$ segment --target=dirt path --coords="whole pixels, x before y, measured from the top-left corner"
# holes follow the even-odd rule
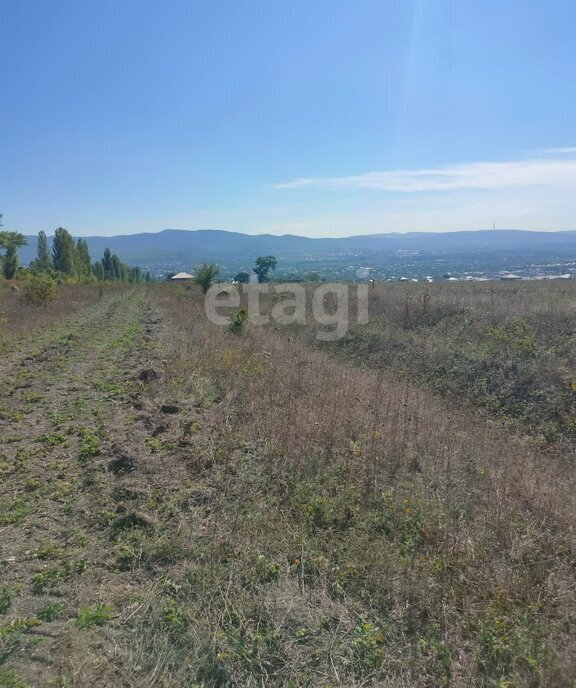
[[[30,339],[0,363],[0,685],[32,685],[110,686],[119,684],[120,678],[113,662],[114,644],[106,623],[114,618],[117,630],[139,605],[133,598],[138,576],[133,572],[137,543],[128,544],[130,527],[153,528],[158,519],[156,497],[162,492],[161,471],[169,467],[172,478],[178,479],[179,463],[162,451],[159,435],[168,431],[176,409],[167,406],[163,412],[145,403],[143,393],[149,382],[161,383],[162,366],[152,346],[159,320],[150,307],[146,289],[136,289],[88,307],[55,328]]]

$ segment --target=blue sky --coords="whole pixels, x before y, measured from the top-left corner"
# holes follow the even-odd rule
[[[570,0],[65,0],[0,0],[0,207],[6,227],[29,233],[65,226],[76,235],[132,233],[167,228],[219,228],[249,232],[295,233],[313,236],[340,236],[358,233],[476,229],[493,226],[533,229],[576,229],[576,2]]]

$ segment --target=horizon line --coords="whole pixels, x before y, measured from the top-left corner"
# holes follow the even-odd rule
[[[185,233],[206,232],[221,232],[242,235],[248,237],[291,237],[303,239],[322,240],[328,239],[341,240],[362,237],[367,237],[429,235],[437,235],[467,233],[471,234],[483,232],[495,233],[500,232],[512,232],[558,234],[576,234],[576,229],[551,230],[541,229],[526,229],[510,227],[496,228],[485,227],[477,229],[469,229],[434,231],[418,230],[360,233],[341,236],[311,236],[303,234],[286,233],[282,234],[273,234],[265,232],[259,233],[252,233],[243,231],[212,228],[185,229],[181,228],[166,228],[156,231],[140,231],[117,234],[96,234],[80,235],[70,232],[73,237],[82,238],[114,238],[145,235],[157,235],[167,232],[181,232]],[[28,238],[37,234],[25,234]],[[55,234],[47,234],[49,238]]]

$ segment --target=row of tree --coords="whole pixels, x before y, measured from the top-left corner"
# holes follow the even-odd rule
[[[107,248],[102,258],[92,263],[87,242],[83,239],[75,240],[65,228],[58,228],[55,233],[51,249],[45,231],[39,232],[37,243],[37,257],[28,267],[33,274],[45,274],[55,277],[85,281],[97,280],[102,281],[139,282],[150,281],[150,273],[144,273],[137,267],[129,267]],[[27,244],[26,238],[18,232],[0,231],[0,249],[4,249],[4,255],[0,256],[2,273],[5,279],[12,279],[17,276],[19,268],[18,248]]]
[[[30,268],[33,272],[54,272],[67,277],[83,281],[94,279],[101,281],[135,282],[150,281],[150,273],[144,273],[137,267],[132,268],[124,264],[117,255],[111,253],[110,249],[105,249],[102,259],[92,263],[87,242],[83,239],[75,240],[65,228],[58,228],[55,232],[50,252],[46,232],[39,231],[37,249],[37,258],[31,263]]]

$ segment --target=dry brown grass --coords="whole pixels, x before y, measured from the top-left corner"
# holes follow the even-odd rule
[[[498,419],[516,433],[527,433],[545,446],[560,445],[576,459],[576,281],[497,283],[392,284],[380,285],[370,290],[370,325],[352,327],[348,336],[331,346],[331,350],[358,364],[380,369],[409,381],[421,384],[448,398],[482,412],[487,419]],[[296,333],[313,343],[313,330],[310,326],[306,331]]]
[[[87,306],[92,305],[115,292],[125,291],[128,287],[120,285],[60,285],[58,298],[44,306],[35,306],[27,301],[23,292],[24,287],[20,284],[17,290],[12,290],[10,283],[0,283],[0,352],[5,351],[11,346],[7,342],[17,342],[21,338],[50,326],[61,319],[69,316]]]
[[[422,388],[333,360],[269,329],[254,329],[241,338],[206,324],[197,300],[175,299],[167,288],[157,304],[166,319],[165,349],[173,394],[181,398],[206,394],[212,407],[208,435],[190,441],[189,465],[198,475],[212,479],[221,497],[211,536],[216,553],[214,566],[226,579],[215,581],[209,595],[227,607],[223,586],[253,623],[262,624],[277,633],[269,658],[243,673],[241,657],[229,648],[230,627],[219,604],[207,611],[204,629],[224,660],[212,660],[212,682],[222,673],[235,685],[257,685],[262,676],[274,683],[365,685],[571,685],[575,651],[569,636],[575,610],[571,568],[575,512],[573,472],[560,455],[541,451],[528,440],[509,436],[503,429],[445,403]],[[271,579],[246,596],[245,568],[259,555],[279,568]],[[292,657],[290,632],[304,626],[310,633],[308,649],[301,658]],[[335,614],[339,630],[328,657],[322,623]],[[294,615],[288,627],[272,609],[289,607]],[[321,653],[320,668],[313,669],[313,652]]]
[[[12,505],[7,526],[18,561],[5,571],[18,571],[21,588],[6,580],[13,601],[0,626],[21,609],[34,620],[48,600],[62,602],[65,613],[53,626],[53,656],[41,655],[51,679],[77,684],[155,687],[252,686],[526,687],[574,685],[576,605],[574,583],[575,478],[565,444],[542,445],[537,437],[512,433],[500,420],[447,400],[368,359],[361,367],[273,328],[248,327],[241,336],[207,323],[198,291],[159,285],[89,319],[85,343],[73,338],[62,363],[55,354],[31,387],[46,400],[36,403],[18,373],[12,377],[9,440],[0,445]],[[36,686],[38,650],[14,639],[4,667]],[[31,591],[31,574],[60,567],[67,575],[58,581],[59,596]],[[42,566],[19,555],[41,543],[61,546],[65,532],[66,555],[52,552]],[[54,428],[33,425],[58,398]],[[36,433],[43,450],[21,454]],[[75,574],[72,564],[86,557],[88,570]],[[103,623],[81,628],[78,619]],[[57,502],[66,479],[65,504]],[[111,330],[99,331],[109,319]]]

